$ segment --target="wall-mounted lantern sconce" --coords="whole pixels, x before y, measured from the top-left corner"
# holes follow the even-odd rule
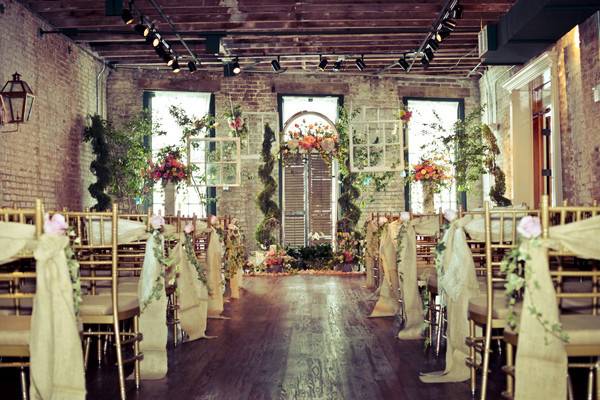
[[[12,80],[8,80],[0,92],[0,96],[3,100],[0,104],[0,114],[5,114],[4,118],[0,117],[0,120],[4,120],[5,123],[20,124],[29,121],[35,97],[29,85],[24,81],[20,79],[21,75],[15,72],[12,76]],[[1,110],[2,106],[2,102],[5,106],[4,110]]]

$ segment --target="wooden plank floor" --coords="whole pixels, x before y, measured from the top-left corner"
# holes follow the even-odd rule
[[[169,373],[166,379],[159,381],[144,381],[138,393],[132,388],[127,392],[130,399],[156,400],[245,399],[400,399],[471,399],[467,383],[430,385],[422,384],[418,378],[419,371],[440,369],[443,365],[424,352],[422,341],[402,342],[394,338],[398,328],[394,319],[368,319],[367,315],[372,307],[371,291],[364,288],[364,278],[331,276],[290,276],[286,277],[245,277],[242,299],[227,304],[225,314],[231,316],[231,320],[209,320],[209,333],[219,338],[188,343],[169,350]],[[90,371],[88,381],[89,399],[117,399],[115,369],[105,365]],[[14,383],[8,384],[5,373],[0,383],[0,390],[16,393]],[[493,381],[490,399],[495,399],[500,385]]]

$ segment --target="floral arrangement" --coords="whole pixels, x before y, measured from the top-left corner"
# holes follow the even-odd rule
[[[245,255],[246,253],[242,234],[240,229],[237,225],[238,223],[237,219],[233,219],[228,225],[226,230],[224,239],[225,245],[225,251],[224,255],[225,265],[225,275],[226,279],[232,279],[246,264],[246,259]]]
[[[411,172],[411,177],[413,181],[418,182],[433,182],[439,184],[443,184],[450,179],[450,177],[447,172],[447,168],[431,159],[422,158],[421,161],[413,166],[413,170]]]
[[[412,111],[407,110],[409,109],[402,108],[399,112],[399,117],[403,122],[408,123],[412,117]]]
[[[239,105],[231,106],[231,109],[224,114],[230,131],[229,132],[230,136],[235,137],[239,137],[242,141],[247,138],[248,134],[248,129],[246,119],[243,118],[243,114]]]
[[[358,232],[338,232],[337,237],[337,251],[333,256],[330,265],[333,269],[355,264],[359,262],[361,258],[359,253],[360,245],[360,237]]]
[[[286,250],[282,248],[277,245],[271,245],[268,251],[266,252],[265,257],[263,264],[268,271],[282,271],[283,267],[290,263],[294,259],[287,254]]]
[[[164,186],[168,183],[172,183],[178,185],[187,181],[191,174],[191,169],[182,162],[182,157],[181,150],[174,146],[168,146],[159,151],[157,162],[155,163],[151,160],[148,161],[149,165],[145,172],[145,175],[148,185],[159,182]]]
[[[315,151],[319,153],[325,161],[330,162],[337,155],[340,146],[337,134],[335,134],[331,126],[321,123],[308,123],[303,119],[299,124],[297,123],[286,132],[286,136],[290,138],[281,147],[281,154],[284,156],[290,155],[305,154]]]

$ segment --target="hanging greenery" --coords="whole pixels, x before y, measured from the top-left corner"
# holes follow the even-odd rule
[[[94,115],[90,117],[91,119],[91,125],[85,128],[84,133],[84,142],[91,142],[92,150],[96,157],[91,163],[90,170],[97,178],[96,182],[88,186],[88,189],[92,197],[96,199],[97,203],[91,209],[98,211],[104,211],[110,208],[111,204],[111,197],[105,192],[110,185],[111,177],[110,162],[109,158],[110,154],[107,142],[107,137],[111,128],[109,124],[98,115]]]
[[[360,218],[361,214],[360,208],[355,204],[360,196],[360,191],[356,185],[360,175],[350,171],[349,142],[349,134],[348,130],[351,121],[358,115],[359,111],[348,112],[345,108],[340,107],[338,121],[336,125],[340,145],[337,153],[340,169],[341,190],[338,202],[340,208],[341,216],[338,222],[337,232],[353,232]]]
[[[259,224],[255,233],[255,237],[260,246],[265,249],[277,242],[274,232],[280,224],[280,210],[277,204],[273,199],[277,189],[277,184],[272,175],[276,160],[272,153],[272,145],[275,140],[275,134],[269,125],[265,124],[261,157],[263,164],[259,167],[258,172],[259,177],[264,187],[263,191],[258,195],[257,200],[258,205],[263,215],[263,219]]]

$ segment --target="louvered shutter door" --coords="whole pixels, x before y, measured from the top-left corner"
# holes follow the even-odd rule
[[[301,158],[286,160],[284,170],[284,245],[295,246],[295,247],[304,246],[304,164]]]
[[[322,158],[319,154],[311,154],[309,168],[309,196],[309,233],[313,233],[317,232],[324,235],[318,242],[311,241],[311,244],[318,243],[326,243],[331,242],[332,224],[331,195],[332,191],[331,166],[326,162]]]

